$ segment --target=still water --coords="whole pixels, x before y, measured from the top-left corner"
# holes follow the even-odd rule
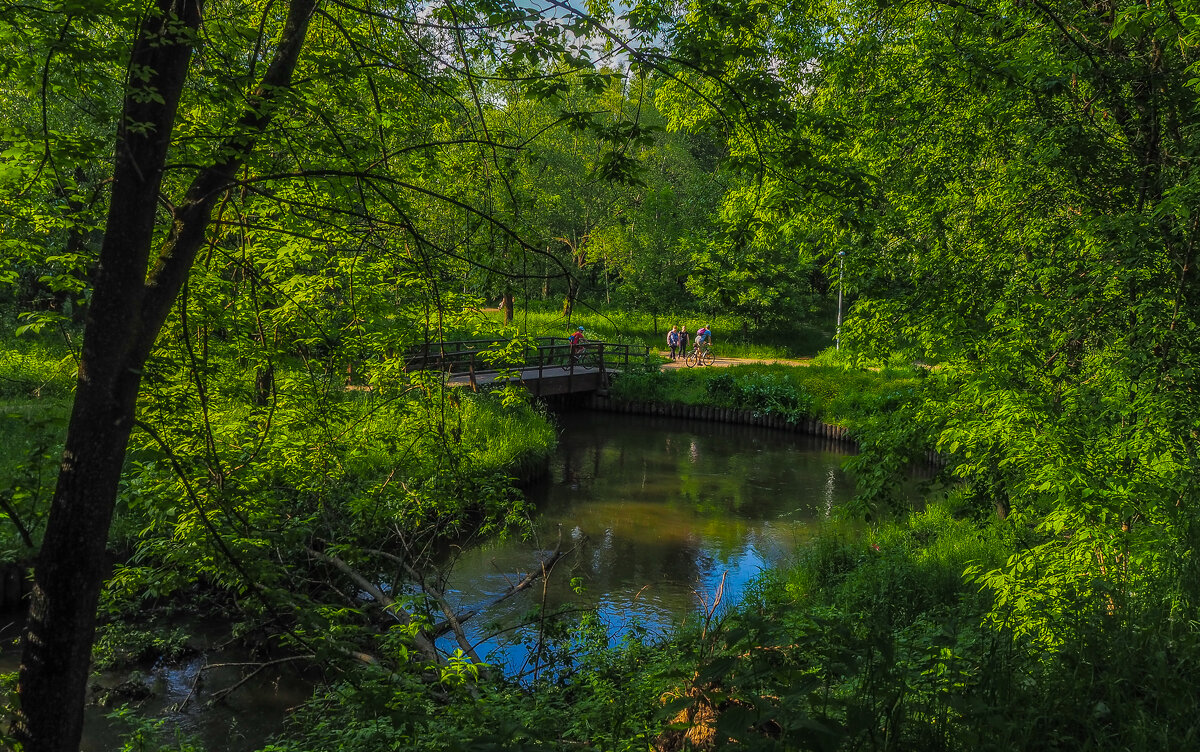
[[[749,583],[764,570],[783,562],[811,535],[814,522],[829,516],[837,505],[853,495],[852,481],[840,470],[848,446],[785,431],[669,418],[581,412],[562,415],[560,443],[548,477],[527,491],[538,510],[532,539],[501,541],[461,553],[449,579],[446,595],[458,608],[476,608],[490,603],[557,547],[570,552],[557,563],[549,579],[495,605],[463,624],[479,655],[516,676],[531,670],[530,647],[537,630],[522,625],[537,607],[595,609],[614,642],[635,629],[655,636],[711,605],[723,581],[722,607],[738,599]],[[438,645],[452,649],[456,642],[447,636]]]

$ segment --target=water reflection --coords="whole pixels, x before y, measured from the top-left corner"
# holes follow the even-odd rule
[[[564,416],[560,446],[549,478],[528,491],[540,511],[532,540],[495,543],[463,554],[452,573],[449,593],[462,608],[491,602],[559,544],[569,550],[548,581],[504,601],[465,625],[480,654],[516,673],[526,662],[528,651],[519,644],[534,632],[517,626],[534,608],[596,608],[614,640],[635,627],[659,633],[704,604],[725,578],[725,601],[735,600],[756,575],[786,558],[808,535],[811,521],[830,515],[835,506],[852,495],[852,486],[840,468],[846,447],[784,431],[662,418],[577,413]],[[583,585],[582,596],[569,587],[572,577]],[[487,636],[496,629],[504,630],[498,637]]]

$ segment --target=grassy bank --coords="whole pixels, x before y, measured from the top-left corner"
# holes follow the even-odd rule
[[[966,512],[964,501],[952,493],[903,520],[877,525],[861,532],[830,526],[798,553],[795,566],[769,573],[731,617],[679,644],[695,667],[694,677],[674,687],[675,709],[692,727],[693,740],[734,741],[749,749],[894,750],[1147,750],[1192,748],[1200,739],[1200,720],[1192,710],[1200,694],[1188,676],[1200,659],[1200,627],[1171,621],[1155,593],[1140,594],[1116,611],[1063,594],[1059,619],[1072,639],[1050,645],[1021,630],[971,574],[999,568],[1022,545],[1021,532],[997,519],[979,522]]]
[[[569,317],[563,315],[561,309],[535,303],[527,309],[517,309],[513,324],[516,330],[534,336],[566,336],[578,326],[584,326],[590,339],[642,345],[658,350],[666,350],[666,334],[672,326],[686,326],[691,334],[707,323],[711,327],[721,355],[729,357],[766,358],[788,358],[814,355],[831,343],[833,335],[833,317],[826,320],[798,321],[783,327],[757,328],[746,318],[728,315],[708,315],[682,312],[657,316],[642,312],[623,311],[604,306],[592,308],[577,305]],[[490,311],[486,314],[497,322],[502,321],[502,312]]]
[[[623,374],[616,379],[612,391],[613,396],[622,400],[750,408],[781,415],[809,415],[852,428],[861,425],[871,416],[888,410],[909,397],[921,382],[921,371],[910,368],[855,369],[838,365],[793,366],[777,364],[745,364],[722,368],[697,368],[662,371],[649,369]]]

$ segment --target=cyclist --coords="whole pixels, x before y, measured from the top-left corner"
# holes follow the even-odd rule
[[[579,326],[576,331],[569,336],[568,341],[570,345],[570,354],[573,359],[577,357],[579,353],[583,351],[583,346],[586,342],[585,335],[585,331],[583,326]]]
[[[707,351],[712,342],[712,333],[708,326],[704,325],[696,332],[695,343],[695,349],[697,353],[701,353]]]

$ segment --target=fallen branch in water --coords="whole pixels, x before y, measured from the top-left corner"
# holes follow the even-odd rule
[[[482,611],[493,607],[519,592],[528,588],[539,579],[549,575],[558,561],[564,556],[574,551],[574,547],[564,552],[561,547],[562,533],[560,526],[556,547],[547,558],[539,562],[537,567],[488,603],[473,609],[454,613],[441,592],[435,587],[428,584],[424,576],[399,556],[377,549],[368,549],[366,553],[373,553],[401,565],[416,582],[420,583],[423,589],[433,597],[446,617],[446,621],[433,626],[429,631],[434,640],[450,631],[454,632],[457,640],[465,653],[475,661],[480,662],[461,628],[462,624]]]
[[[392,598],[385,593],[377,586],[338,557],[308,548],[308,553],[315,558],[330,564],[347,576],[385,608],[401,624],[407,626],[413,623],[413,617]],[[417,630],[413,637],[414,645],[422,656],[436,665],[444,665],[445,661],[438,651],[429,637],[421,630]]]
[[[424,591],[432,597],[438,604],[446,620],[443,624],[435,626],[431,633],[434,640],[448,629],[453,631],[460,648],[474,663],[479,664],[483,663],[466,636],[461,626],[463,620],[454,614],[443,594],[438,588],[428,583],[422,574],[400,557],[378,549],[368,549],[367,552],[379,555],[401,565],[413,579],[419,583]],[[465,618],[469,618],[475,612],[469,612]]]
[[[215,692],[206,704],[210,706],[219,702],[263,670],[272,666],[299,660],[315,659],[315,654],[303,654],[284,657],[264,662],[233,662],[213,664],[206,664],[198,668],[188,695],[173,707],[173,712],[180,712],[187,706],[195,694],[200,682],[202,675],[205,671],[221,668],[256,666],[252,672],[228,688]]]
[[[303,655],[291,656],[261,663],[252,671],[239,681],[229,687],[214,693],[205,705],[211,706],[223,701],[227,696],[238,689],[263,670],[269,667],[292,661],[306,659],[315,659],[315,654],[307,654]],[[238,665],[236,664],[215,664],[202,668],[214,668],[225,665]]]

